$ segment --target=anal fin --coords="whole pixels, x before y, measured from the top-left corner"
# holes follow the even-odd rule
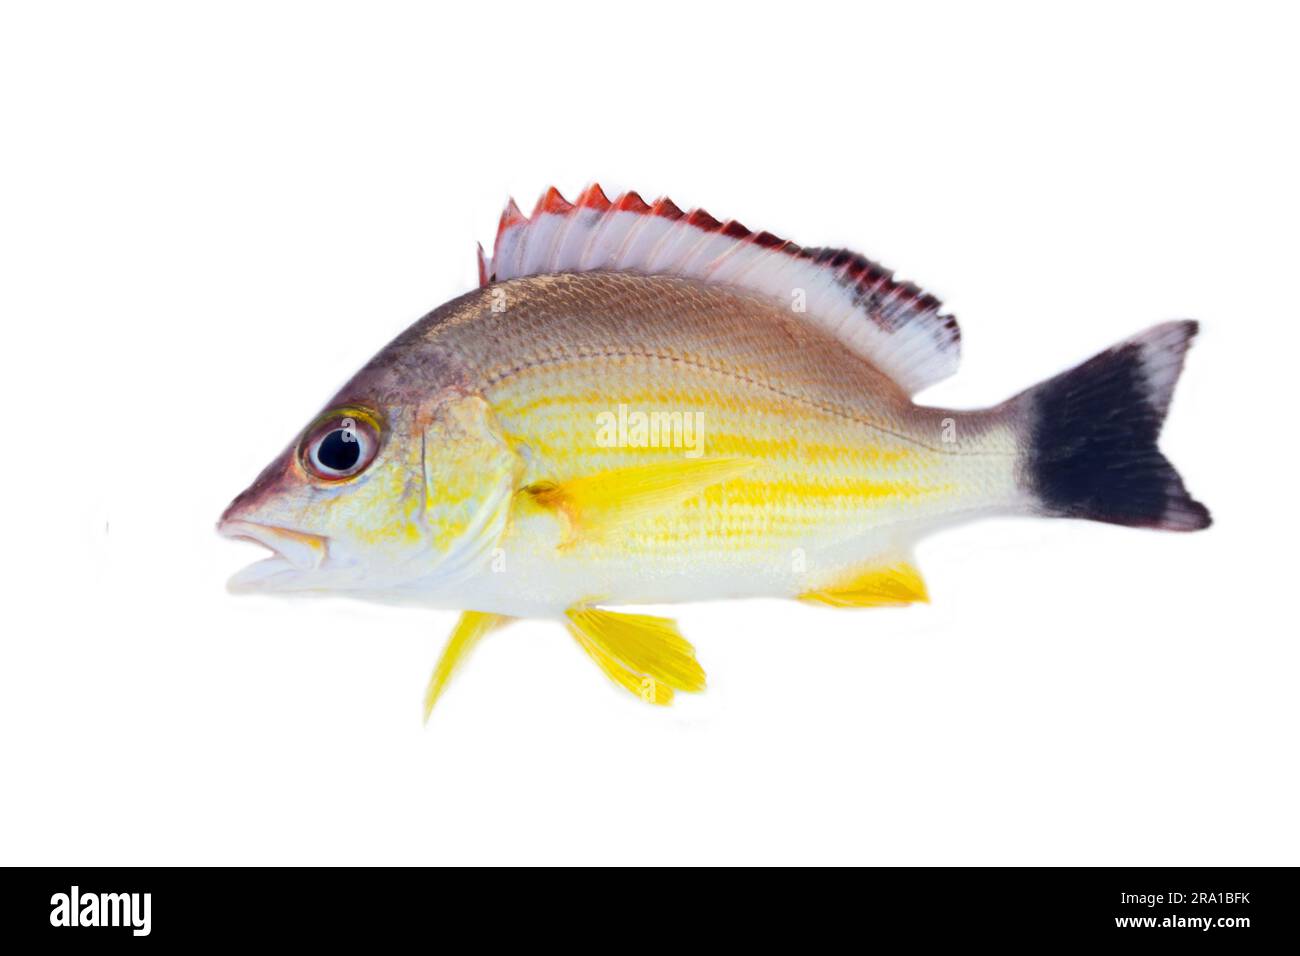
[[[432,674],[424,698],[424,719],[426,724],[435,704],[457,668],[482,636],[495,627],[510,619],[501,615],[472,611],[462,613]]]
[[[623,613],[588,607],[575,607],[566,611],[567,626],[580,645],[611,679],[646,702],[662,705],[671,703],[675,691],[696,692],[704,689],[706,676],[695,657],[694,647],[680,635],[674,620],[648,615]]]
[[[890,564],[875,566],[863,572],[858,572],[831,586],[799,595],[800,600],[836,607],[865,607],[898,606],[919,602],[927,603],[929,599],[925,584],[918,570],[909,561],[898,561]]]

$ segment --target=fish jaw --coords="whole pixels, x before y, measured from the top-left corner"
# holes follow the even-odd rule
[[[272,556],[247,566],[230,578],[226,587],[233,593],[252,593],[310,588],[313,576],[322,569],[329,557],[329,541],[325,537],[276,526],[241,520],[224,519],[218,525],[218,532],[224,537],[255,542],[271,550]]]

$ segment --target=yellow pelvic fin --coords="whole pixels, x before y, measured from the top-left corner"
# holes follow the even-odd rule
[[[424,719],[426,724],[435,704],[454,672],[480,638],[494,627],[509,619],[505,616],[473,611],[467,611],[462,613],[432,674],[424,698]]]
[[[622,613],[587,607],[577,607],[566,610],[567,626],[576,640],[610,678],[648,703],[665,705],[672,702],[674,691],[697,692],[705,688],[705,673],[695,658],[694,648],[680,634],[673,620],[656,616]]]
[[[929,602],[928,592],[919,571],[909,562],[902,561],[886,566],[878,566],[856,574],[828,588],[799,594],[800,600],[837,607],[862,607],[895,606],[918,602]]]
[[[739,457],[680,459],[610,470],[560,483],[538,482],[524,489],[540,505],[556,509],[565,516],[569,524],[569,540],[585,533],[598,533],[631,523],[652,513],[679,505],[711,486],[743,474],[758,464],[756,459]]]

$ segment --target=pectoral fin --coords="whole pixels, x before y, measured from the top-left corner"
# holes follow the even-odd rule
[[[610,678],[648,703],[663,705],[671,703],[674,691],[697,692],[705,688],[705,674],[695,658],[694,648],[680,634],[673,620],[647,615],[620,613],[588,607],[570,608],[566,613],[568,628],[577,641]]]
[[[461,664],[478,640],[491,629],[510,619],[500,615],[471,611],[462,613],[432,674],[424,697],[424,719],[426,724],[434,706],[456,669]]]
[[[855,574],[827,588],[799,594],[799,600],[837,607],[863,607],[896,606],[917,602],[929,602],[928,593],[921,575],[909,561],[899,561],[888,565],[877,566]]]
[[[588,533],[598,534],[628,524],[653,513],[680,505],[709,487],[747,472],[758,463],[755,459],[733,457],[705,459],[679,459],[606,471],[560,483],[538,482],[523,489],[541,506],[554,509],[564,515],[569,525],[569,540]]]

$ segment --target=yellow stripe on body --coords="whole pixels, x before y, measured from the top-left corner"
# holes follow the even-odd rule
[[[533,370],[497,386],[490,399],[504,430],[531,451],[530,480],[561,481],[686,455],[754,458],[760,463],[749,473],[709,487],[671,511],[644,518],[618,546],[667,555],[710,546],[770,549],[808,541],[820,533],[838,535],[904,515],[908,507],[959,493],[944,454],[898,433],[752,388],[738,395],[704,383],[668,384],[615,372],[605,381],[572,387],[565,380],[569,366],[550,366],[545,374]],[[699,448],[643,447],[624,443],[605,448],[598,440],[601,413],[616,414],[621,404],[629,412],[702,415],[703,439]]]
[[[863,410],[825,407],[775,392],[775,386],[690,369],[689,377],[663,363],[615,363],[606,369],[580,360],[526,369],[497,384],[488,396],[504,431],[529,449],[528,481],[563,481],[689,454],[758,459],[754,470],[712,486],[661,514],[648,515],[617,536],[572,550],[572,556],[598,562],[658,559],[665,561],[744,561],[744,553],[765,564],[795,548],[812,548],[945,508],[964,492],[952,455],[906,434],[902,422],[865,420]],[[598,416],[619,412],[620,405],[630,412],[702,415],[703,439],[700,447],[604,446],[598,440]]]

